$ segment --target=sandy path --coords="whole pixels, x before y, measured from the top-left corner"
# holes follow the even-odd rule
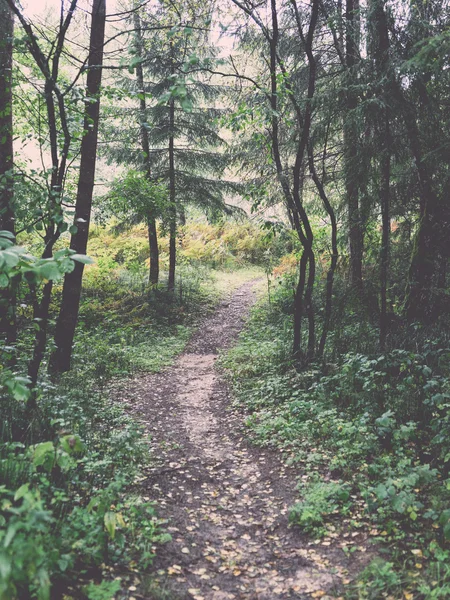
[[[248,282],[222,303],[216,312],[204,322],[174,366],[161,373],[134,381],[127,394],[134,414],[144,421],[152,437],[153,452],[158,464],[143,484],[149,497],[158,501],[160,516],[168,519],[173,541],[159,549],[155,565],[158,580],[177,598],[200,600],[256,599],[266,600],[320,597],[325,598],[335,590],[349,566],[342,550],[315,544],[294,528],[288,528],[288,508],[296,499],[294,473],[286,469],[276,453],[252,448],[242,434],[242,416],[229,409],[227,387],[215,367],[218,351],[230,345],[239,333],[255,299],[254,282]]]

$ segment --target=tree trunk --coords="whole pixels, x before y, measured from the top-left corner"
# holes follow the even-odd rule
[[[383,100],[383,106],[376,124],[377,143],[380,153],[379,167],[380,171],[380,180],[379,197],[382,220],[382,236],[380,252],[380,300],[379,341],[381,350],[385,349],[388,329],[387,314],[387,290],[389,270],[390,240],[390,187],[392,143],[391,138],[390,113],[389,107],[391,98],[393,75],[389,60],[389,34],[387,20],[384,9],[383,0],[371,0],[369,6],[368,31],[368,52],[373,61],[376,80],[375,95]]]
[[[86,254],[91,213],[96,161],[100,104],[100,90],[102,74],[103,51],[106,14],[106,0],[93,0],[88,67],[96,66],[88,69],[84,126],[85,133],[81,144],[80,167],[75,212],[75,219],[74,223],[77,228],[76,232],[72,234],[70,248],[79,254]],[[74,271],[65,275],[61,305],[55,332],[55,339],[56,349],[52,357],[51,369],[56,372],[63,372],[70,369],[73,341],[79,310],[84,265],[76,261]]]
[[[294,356],[301,358],[301,332],[303,313],[306,308],[309,324],[308,357],[313,358],[315,343],[315,330],[312,297],[315,275],[315,259],[313,249],[313,236],[308,217],[302,202],[302,190],[305,152],[309,139],[312,117],[312,101],[315,93],[316,71],[316,62],[313,53],[313,40],[318,18],[319,5],[317,0],[313,0],[311,8],[311,16],[306,37],[304,36],[300,13],[296,1],[290,0],[295,13],[299,36],[305,47],[309,65],[307,100],[304,112],[299,106],[291,89],[285,68],[277,53],[277,48],[279,37],[279,26],[276,0],[271,0],[272,37],[266,36],[270,45],[271,106],[272,110],[272,151],[279,181],[282,188],[287,206],[291,213],[296,231],[303,248],[303,252],[300,264],[299,280],[294,298],[293,349]],[[279,141],[279,126],[277,112],[278,84],[277,65],[286,77],[286,84],[291,92],[289,96],[296,114],[298,127],[301,133],[297,147],[295,164],[293,170],[293,187],[292,192],[282,164]],[[306,281],[306,269],[309,265],[308,276]]]
[[[323,358],[324,350],[330,326],[332,311],[332,298],[334,281],[334,277],[338,259],[337,226],[337,221],[335,213],[330,203],[322,182],[318,176],[315,168],[313,150],[309,144],[308,150],[309,166],[310,174],[315,184],[326,211],[329,216],[331,225],[331,243],[332,249],[330,266],[327,273],[325,308],[324,322],[318,348],[317,356],[319,359]]]
[[[159,280],[159,252],[157,232],[156,221],[154,217],[149,215],[147,219],[148,239],[149,239],[150,257],[149,282],[152,285],[157,285]]]
[[[150,148],[149,135],[147,127],[147,111],[144,84],[144,76],[142,64],[140,61],[136,67],[136,76],[140,98],[140,105],[139,109],[140,123],[141,144],[147,180],[151,181],[152,177],[150,159]],[[150,264],[149,273],[149,283],[157,286],[159,278],[159,255],[158,240],[155,214],[149,212],[147,219]],[[134,13],[134,23],[136,39],[136,45],[138,58],[143,59],[144,54],[140,16],[137,10]]]
[[[380,162],[380,199],[382,219],[382,239],[380,253],[380,348],[384,351],[386,344],[386,339],[388,326],[387,317],[387,289],[389,269],[390,229],[390,163],[391,159],[390,154],[390,124],[387,109],[385,109],[384,140],[384,146]]]
[[[354,112],[357,106],[357,97],[353,89],[356,67],[359,60],[359,27],[360,23],[359,16],[359,0],[346,0],[346,66],[347,74],[346,105],[346,112],[344,119],[343,137],[344,141],[344,171],[347,202],[349,241],[350,265],[350,284],[358,291],[362,291],[362,277],[363,237],[359,201],[358,168],[358,131],[355,119]]]
[[[308,332],[307,355],[309,361],[313,360],[315,353],[315,344],[316,340],[315,335],[315,318],[313,302],[313,294],[316,272],[315,255],[311,246],[309,253],[310,254],[308,264],[308,277],[306,289],[305,300],[306,313],[308,317]]]
[[[70,25],[78,0],[71,0],[66,16],[61,24],[51,52],[51,58],[42,51],[32,27],[13,0],[3,0],[18,19],[27,36],[27,47],[36,65],[43,75],[45,82],[43,94],[47,115],[49,149],[52,166],[50,180],[47,211],[45,216],[50,217],[45,227],[43,258],[52,258],[54,245],[61,235],[61,228],[63,224],[62,214],[61,195],[66,174],[68,158],[72,136],[67,119],[65,99],[57,85],[60,60],[64,45],[65,36]],[[38,317],[37,326],[33,349],[33,356],[29,364],[29,373],[33,386],[37,381],[40,366],[44,356],[47,338],[47,331],[52,290],[52,281],[44,286],[40,303],[34,293],[34,315]],[[35,403],[36,399],[34,390],[29,404]]]
[[[296,359],[300,359],[302,356],[301,352],[302,332],[302,323],[304,308],[304,293],[306,281],[306,272],[308,264],[308,252],[304,249],[300,260],[299,269],[299,277],[297,286],[294,297],[294,312],[293,335],[293,354]]]
[[[403,97],[402,91],[398,87],[397,92],[403,101],[405,110],[404,117],[411,149],[415,162],[418,175],[420,196],[421,197],[418,229],[416,234],[409,272],[407,294],[405,302],[405,310],[408,321],[425,320],[431,317],[432,310],[431,295],[436,267],[435,259],[439,249],[440,229],[436,219],[436,215],[438,211],[438,202],[427,167],[424,161],[418,130],[413,108]]]
[[[176,250],[176,235],[177,231],[176,220],[177,216],[176,205],[176,193],[175,170],[174,145],[175,104],[173,97],[170,101],[169,112],[170,127],[169,148],[169,193],[170,209],[169,238],[169,264],[168,287],[168,292],[173,292],[175,287]]]
[[[42,298],[34,313],[34,320],[38,319],[39,326],[35,338],[32,358],[28,366],[28,375],[31,381],[31,387],[34,388],[37,382],[40,367],[44,356],[47,343],[47,333],[50,307],[53,285],[52,280],[43,286]],[[36,397],[33,392],[28,407],[34,407]]]
[[[14,198],[13,179],[13,129],[12,106],[12,63],[14,24],[13,13],[5,0],[0,0],[0,229],[15,233],[15,226],[13,202]],[[13,283],[11,281],[9,288],[0,290],[0,333],[4,335],[8,344],[16,341],[17,334],[16,319],[16,296]]]

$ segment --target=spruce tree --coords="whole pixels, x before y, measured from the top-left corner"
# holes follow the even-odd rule
[[[140,16],[139,43],[131,47],[132,57],[129,63],[138,65],[138,77],[121,81],[123,86],[140,100],[139,112],[127,105],[118,111],[136,114],[134,127],[110,124],[111,144],[106,151],[111,161],[134,166],[140,163],[154,181],[166,184],[169,194],[167,217],[170,240],[168,290],[173,291],[175,283],[176,242],[178,222],[184,222],[185,206],[191,204],[198,206],[206,213],[212,214],[225,208],[224,194],[236,188],[236,184],[222,178],[229,161],[219,129],[218,120],[225,110],[218,105],[222,89],[211,81],[201,66],[213,59],[213,52],[207,41],[208,10],[197,8],[182,16],[161,3],[158,14],[147,15],[143,11]],[[148,152],[135,142],[139,139],[139,130],[146,129],[148,142]],[[155,32],[151,25],[155,19],[160,28]]]

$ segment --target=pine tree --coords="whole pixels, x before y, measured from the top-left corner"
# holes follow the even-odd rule
[[[190,204],[198,206],[207,213],[214,213],[225,208],[224,193],[236,189],[236,185],[222,178],[230,158],[224,153],[224,142],[219,131],[218,120],[225,110],[216,106],[223,90],[209,81],[201,65],[212,59],[213,52],[207,44],[207,33],[203,25],[205,20],[204,9],[198,9],[196,14],[178,15],[161,5],[159,14],[148,17],[143,12],[141,19],[139,52],[134,45],[132,51],[142,75],[122,83],[130,92],[134,91],[140,100],[140,107],[135,119],[136,127],[125,129],[111,125],[112,141],[118,134],[121,141],[110,146],[107,152],[110,159],[120,163],[135,166],[140,163],[155,181],[166,184],[169,194],[167,214],[170,242],[168,289],[173,291],[175,283],[176,241],[178,221],[184,222],[185,207]],[[146,129],[148,141],[148,153],[133,141],[139,138],[137,127]],[[160,30],[145,34],[152,29],[150,19],[156,19],[160,26]],[[137,111],[126,106],[123,110],[128,113]]]

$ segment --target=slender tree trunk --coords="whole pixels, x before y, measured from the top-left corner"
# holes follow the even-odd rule
[[[320,181],[315,168],[313,150],[310,144],[308,148],[309,167],[310,173],[317,189],[325,209],[330,219],[331,227],[331,246],[332,246],[330,266],[327,273],[325,308],[324,322],[318,348],[317,355],[319,359],[323,358],[324,351],[327,338],[330,327],[332,311],[332,297],[333,293],[334,277],[338,259],[337,226],[337,221],[336,216],[324,188],[322,181]]]
[[[72,234],[70,247],[78,254],[86,254],[91,213],[96,161],[100,104],[100,90],[102,74],[103,51],[106,14],[106,0],[93,0],[88,67],[94,67],[88,70],[84,127],[85,134],[82,140],[79,176],[75,212],[75,220],[76,232]],[[76,261],[74,271],[65,275],[61,305],[55,332],[55,339],[56,349],[52,357],[51,369],[56,372],[63,372],[70,369],[73,341],[79,310],[84,265]]]
[[[421,197],[418,229],[416,234],[409,272],[407,293],[405,304],[405,310],[408,321],[429,319],[432,311],[431,296],[436,267],[435,261],[439,246],[440,234],[439,225],[436,221],[438,202],[427,167],[424,161],[419,134],[413,108],[403,97],[402,91],[398,88],[398,95],[402,98],[404,106],[404,118],[408,134],[411,149],[415,162],[418,175],[420,196]]]
[[[44,285],[41,299],[34,314],[34,319],[38,320],[39,326],[36,334],[32,357],[28,366],[28,375],[31,381],[31,385],[34,389],[37,383],[40,367],[46,350],[48,325],[51,297],[52,295],[53,284],[51,281]],[[28,404],[28,408],[35,408],[36,395],[33,393]]]
[[[150,157],[150,148],[149,135],[147,127],[147,112],[144,83],[144,76],[142,64],[140,61],[136,67],[136,76],[138,87],[140,94],[140,105],[139,109],[140,123],[141,144],[147,180],[152,180]],[[151,210],[147,217],[150,262],[149,275],[149,283],[157,286],[159,278],[159,252],[157,231],[156,224],[156,216]],[[140,16],[137,10],[134,13],[134,24],[138,57],[143,60],[144,54]]]
[[[12,106],[12,63],[14,24],[13,13],[5,0],[0,0],[0,229],[15,233],[15,224],[13,203],[14,199],[13,176],[13,129]],[[12,282],[7,290],[0,290],[0,334],[4,335],[8,344],[16,341],[17,334],[16,319],[16,296],[14,283]]]
[[[306,275],[309,255],[305,248],[300,259],[299,270],[299,277],[297,286],[294,297],[294,312],[293,335],[293,355],[297,358],[301,358],[302,326],[302,322],[304,310],[304,293],[306,281]]]
[[[354,112],[357,106],[357,97],[353,89],[355,78],[355,70],[359,60],[359,0],[346,0],[346,64],[347,76],[346,107],[343,132],[344,142],[344,163],[345,185],[347,202],[349,240],[350,264],[350,283],[357,291],[361,291],[363,286],[362,275],[363,237],[359,201],[358,168],[358,132]]]
[[[308,317],[308,333],[307,356],[308,360],[312,360],[315,355],[315,346],[316,342],[315,329],[315,316],[313,302],[313,294],[316,271],[315,257],[312,247],[310,250],[310,257],[308,263],[308,277],[306,289],[305,299],[306,313]]]
[[[149,239],[150,257],[149,283],[153,285],[157,285],[159,280],[159,253],[157,232],[156,221],[153,216],[149,215],[147,219],[148,239]]]
[[[380,348],[384,351],[386,344],[386,339],[388,327],[387,316],[387,290],[389,269],[390,241],[390,174],[391,168],[390,163],[391,159],[390,154],[391,150],[389,141],[390,137],[390,124],[387,109],[385,109],[384,122],[384,147],[382,151],[380,170],[380,199],[382,219],[382,239],[380,255]]]
[[[390,192],[391,158],[392,149],[389,105],[391,98],[393,75],[389,59],[389,34],[386,16],[384,9],[383,0],[370,0],[369,9],[368,28],[369,32],[368,41],[368,52],[373,60],[375,74],[378,80],[375,88],[377,97],[381,98],[384,104],[379,119],[376,124],[377,140],[380,156],[379,166],[380,170],[380,183],[379,196],[382,220],[382,236],[380,252],[380,319],[379,323],[380,329],[379,335],[380,349],[385,350],[388,329],[387,314],[387,291],[389,271],[390,239]]]
[[[169,236],[169,264],[168,291],[173,293],[175,286],[176,249],[176,237],[177,231],[176,220],[177,216],[176,203],[175,159],[174,154],[174,135],[175,113],[175,104],[173,99],[171,99],[169,109],[169,127],[170,131],[169,142],[169,193],[170,209]]]
[[[291,4],[294,10],[299,36],[305,47],[309,66],[307,100],[304,113],[297,103],[293,92],[289,96],[296,113],[298,126],[301,133],[296,153],[296,157],[293,173],[293,189],[291,194],[289,182],[283,168],[279,145],[279,126],[277,112],[278,83],[277,76],[277,66],[283,74],[287,75],[285,68],[277,53],[277,48],[279,37],[279,26],[276,0],[271,0],[272,36],[266,35],[270,48],[271,103],[272,113],[272,150],[279,180],[284,194],[287,205],[292,215],[295,228],[304,250],[300,264],[299,280],[294,298],[294,317],[293,354],[300,359],[301,353],[301,331],[303,314],[306,308],[308,316],[309,327],[308,346],[308,358],[313,356],[315,344],[315,330],[312,297],[315,275],[315,259],[313,249],[313,236],[308,217],[303,205],[301,196],[302,178],[302,173],[304,169],[304,159],[310,132],[312,117],[312,102],[315,92],[316,70],[316,62],[313,53],[313,40],[318,18],[319,5],[317,0],[313,0],[311,8],[311,16],[306,36],[304,36],[300,13],[296,0],[291,0]],[[286,84],[290,91],[290,82],[286,76]],[[308,276],[306,279],[306,270],[308,266]]]

